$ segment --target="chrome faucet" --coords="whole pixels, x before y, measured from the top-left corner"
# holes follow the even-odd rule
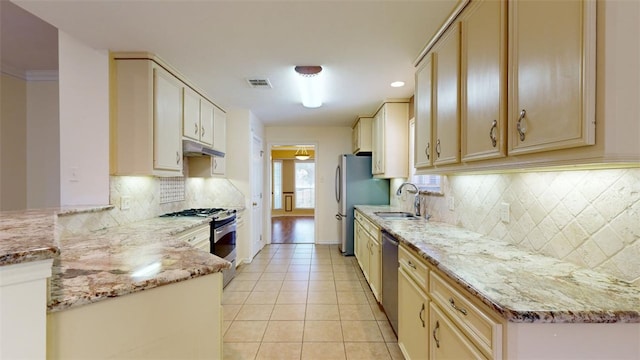
[[[416,193],[414,199],[414,208],[415,216],[420,216],[420,193],[418,188],[415,184],[407,182],[403,183],[403,185],[402,183],[396,192],[396,195],[401,195],[402,189],[406,186],[413,186],[415,190]]]

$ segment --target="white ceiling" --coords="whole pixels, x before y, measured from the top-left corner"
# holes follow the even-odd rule
[[[156,54],[172,65],[201,88],[219,105],[226,109],[236,107],[249,109],[267,125],[351,125],[358,115],[371,115],[386,98],[410,97],[413,93],[414,60],[453,9],[458,0],[380,1],[351,0],[347,1],[211,1],[175,0],[171,1],[61,0],[36,1],[13,0],[18,4],[68,34],[95,48],[119,51],[148,51]],[[294,65],[322,65],[325,84],[324,105],[317,109],[302,108],[293,70]],[[274,89],[251,89],[245,79],[254,76],[264,76],[270,79]],[[393,89],[389,84],[397,80],[406,81],[406,87]]]

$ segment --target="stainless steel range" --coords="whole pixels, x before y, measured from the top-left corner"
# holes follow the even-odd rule
[[[237,225],[236,214],[236,210],[232,210],[219,208],[200,208],[198,209],[189,209],[178,212],[161,215],[161,217],[181,217],[185,216],[208,217],[212,218],[210,229],[210,253],[211,253],[230,262],[232,267],[223,271],[223,287],[227,285],[235,275],[236,269],[236,231]]]

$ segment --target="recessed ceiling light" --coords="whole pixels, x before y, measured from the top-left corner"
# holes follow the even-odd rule
[[[405,84],[405,82],[401,81],[395,81],[390,84],[392,88],[393,87],[403,87]]]

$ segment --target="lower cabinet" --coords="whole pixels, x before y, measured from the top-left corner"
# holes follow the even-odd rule
[[[398,276],[398,344],[403,354],[406,359],[428,359],[429,342],[428,341],[429,335],[428,318],[429,310],[429,299],[423,290],[418,287],[401,265]]]
[[[463,359],[488,359],[482,353],[478,351],[474,344],[466,338],[464,334],[448,318],[434,303],[430,303],[429,330],[431,337],[431,345],[429,353],[429,359],[450,359],[454,360]]]
[[[382,262],[381,256],[380,229],[365,218],[356,210],[355,214],[354,229],[354,241],[355,255],[366,279],[377,301],[380,302],[382,293],[381,281],[382,271],[381,266]]]

